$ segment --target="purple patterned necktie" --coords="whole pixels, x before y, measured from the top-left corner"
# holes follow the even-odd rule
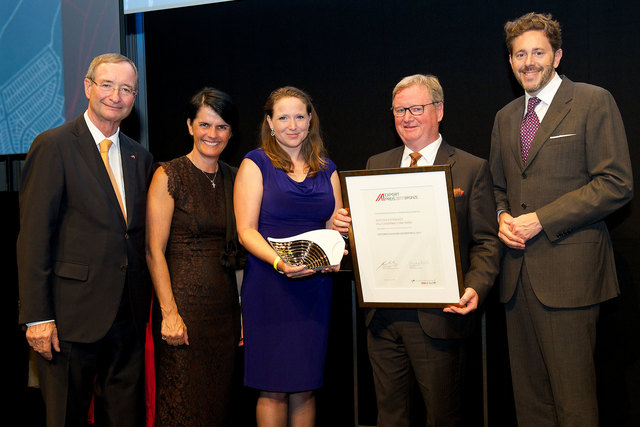
[[[527,158],[532,142],[540,124],[537,114],[535,112],[535,107],[542,101],[536,97],[531,97],[528,102],[527,112],[523,119],[520,132],[521,138],[521,145],[523,164],[526,164]]]

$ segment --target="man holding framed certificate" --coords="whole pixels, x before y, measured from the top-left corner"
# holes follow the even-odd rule
[[[474,330],[476,316],[474,312],[489,292],[499,271],[500,251],[491,178],[487,161],[448,145],[439,133],[439,125],[443,117],[443,90],[436,76],[418,75],[407,76],[394,87],[392,106],[397,131],[404,145],[373,156],[367,162],[366,169],[382,169],[417,166],[450,165],[458,232],[458,243],[465,290],[458,304],[440,308],[376,308],[367,310],[365,321],[368,331],[368,349],[373,371],[378,409],[378,427],[410,425],[409,398],[414,381],[418,382],[426,408],[429,425],[463,425],[462,391],[467,339]],[[344,234],[348,234],[351,219],[346,209],[340,209],[334,218],[333,228]]]

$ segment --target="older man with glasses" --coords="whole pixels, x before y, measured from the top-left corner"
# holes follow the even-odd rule
[[[443,118],[444,108],[443,90],[437,78],[429,75],[412,75],[401,80],[393,90],[392,111],[397,132],[404,145],[373,156],[367,162],[366,169],[373,169],[441,165],[450,165],[454,191],[460,253],[465,291],[458,304],[441,309],[419,309],[399,308],[371,309],[366,313],[365,322],[368,328],[368,348],[374,376],[378,411],[378,427],[395,427],[410,426],[412,415],[410,410],[411,392],[416,380],[422,394],[429,426],[457,426],[473,422],[462,404],[468,340],[476,327],[477,309],[492,287],[499,270],[500,248],[488,162],[447,144],[439,133],[439,125]],[[346,235],[351,220],[346,210],[341,209],[334,219],[334,228]]]
[[[152,157],[150,153],[120,131],[119,124],[132,110],[138,83],[136,67],[128,58],[117,54],[106,54],[93,59],[84,80],[84,89],[89,102],[87,111],[71,122],[38,135],[31,146],[23,167],[20,200],[20,231],[17,248],[20,296],[20,322],[26,325],[26,338],[36,352],[39,380],[46,407],[47,426],[85,426],[91,402],[95,397],[95,419],[97,425],[144,426],[143,365],[145,324],[149,314],[150,286],[147,277],[144,250],[144,228],[147,187],[151,175]]]

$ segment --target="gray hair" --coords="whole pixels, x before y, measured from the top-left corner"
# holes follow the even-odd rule
[[[432,102],[444,102],[443,90],[437,77],[433,75],[417,74],[405,77],[397,83],[392,92],[392,102],[399,91],[415,85],[420,85],[426,87],[429,91]]]
[[[95,73],[98,66],[105,63],[118,63],[125,62],[129,63],[132,67],[134,71],[136,76],[135,89],[137,89],[139,81],[137,68],[133,61],[127,57],[123,55],[115,53],[109,53],[101,55],[94,58],[90,64],[86,74],[85,78],[89,79],[93,81],[95,77]]]

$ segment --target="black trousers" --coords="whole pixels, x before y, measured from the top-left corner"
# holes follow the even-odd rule
[[[144,374],[144,343],[143,336],[135,326],[128,298],[125,295],[115,320],[108,333],[99,341],[91,343],[60,342],[60,353],[53,351],[53,359],[49,361],[37,355],[40,385],[46,408],[47,427],[86,426],[92,397],[94,400],[95,426],[139,427],[145,425]],[[126,287],[124,294],[128,294]]]
[[[417,311],[413,309],[378,309],[368,327],[368,350],[373,372],[378,410],[377,427],[405,427],[411,424],[411,390],[417,380],[426,408],[427,426],[462,426],[462,382],[466,364],[466,339],[434,339],[425,334],[419,323]]]

